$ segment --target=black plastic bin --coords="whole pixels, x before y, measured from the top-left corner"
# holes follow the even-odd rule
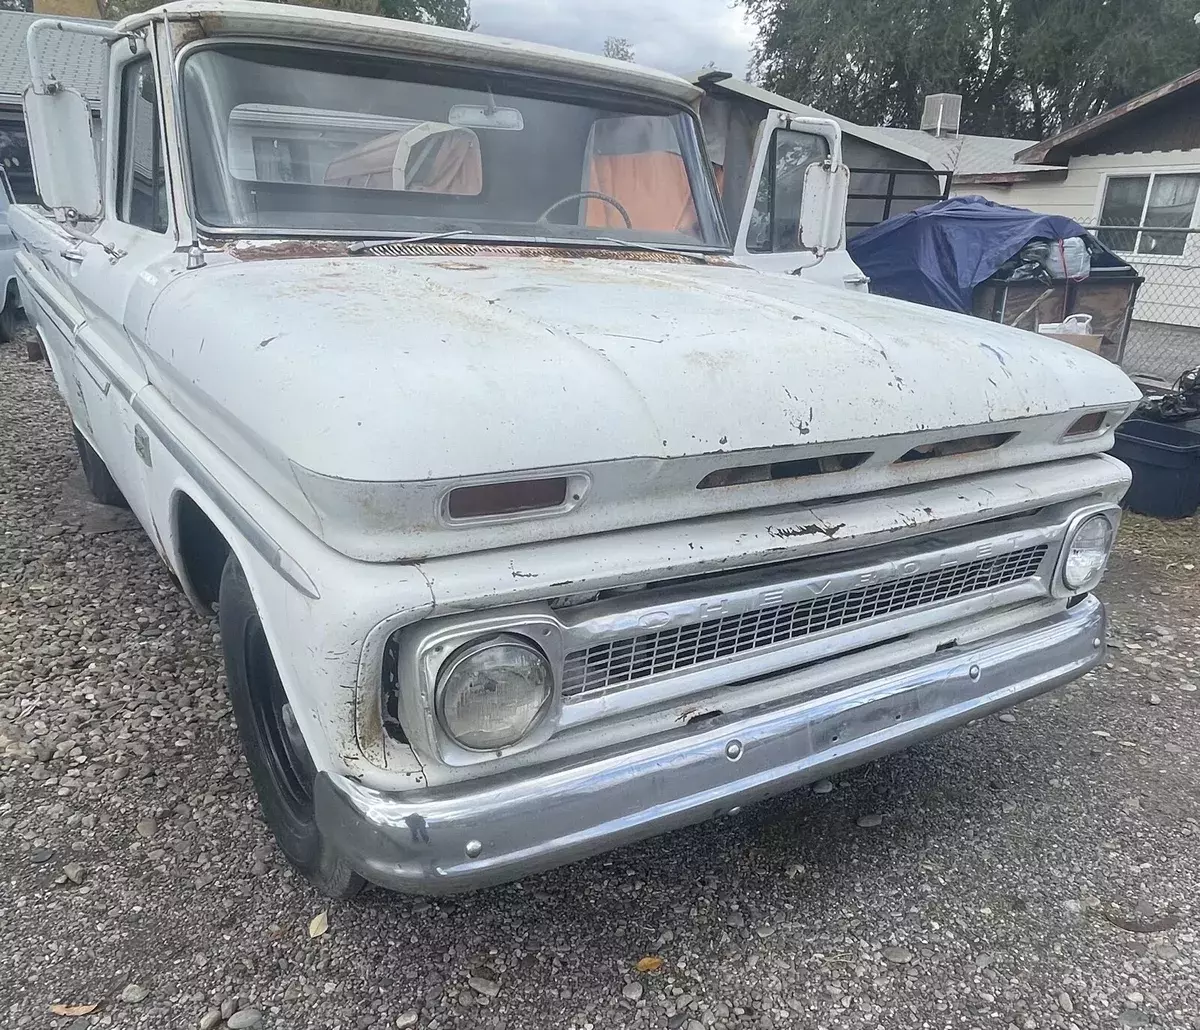
[[[1113,455],[1130,466],[1133,472],[1133,482],[1125,501],[1126,506],[1134,512],[1166,519],[1185,518],[1195,514],[1200,505],[1200,427],[1135,418],[1127,421],[1117,429]]]

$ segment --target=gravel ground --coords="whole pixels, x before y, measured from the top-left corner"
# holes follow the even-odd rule
[[[1130,518],[1106,593],[1113,609],[1115,645],[1106,669],[1062,691],[862,770],[718,821],[484,894],[431,902],[369,892],[354,902],[328,905],[286,868],[259,820],[225,695],[213,624],[191,611],[137,528],[82,499],[67,421],[47,371],[11,346],[0,348],[0,1026],[25,1027],[209,1028],[217,1026],[331,1030],[372,1027],[585,1028],[640,1027],[1003,1028],[1151,1026],[1200,1030],[1200,727],[1196,522],[1168,526]],[[89,1014],[54,1015],[52,1006],[95,1006]]]

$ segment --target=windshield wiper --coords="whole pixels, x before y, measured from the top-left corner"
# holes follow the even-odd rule
[[[687,257],[699,263],[706,263],[705,255],[694,251],[678,250],[656,246],[650,244],[608,237],[593,237],[596,242],[611,244],[624,248],[662,254]]]
[[[436,233],[411,236],[357,241],[348,245],[347,249],[348,253],[359,253],[379,247],[417,244],[467,235],[476,235],[473,231],[464,228]]]

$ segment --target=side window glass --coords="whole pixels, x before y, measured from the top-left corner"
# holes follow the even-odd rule
[[[799,237],[801,208],[805,175],[809,166],[829,157],[828,142],[821,136],[787,129],[779,129],[774,132],[763,173],[760,180],[747,239],[747,249],[753,252],[787,252],[801,249]]]
[[[117,217],[122,221],[157,232],[166,232],[168,219],[166,178],[161,145],[161,137],[154,72],[149,58],[126,65],[122,75],[121,108],[117,178],[118,194]]]

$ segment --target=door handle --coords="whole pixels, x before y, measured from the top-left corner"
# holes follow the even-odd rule
[[[86,258],[80,250],[64,250],[60,252],[60,256],[69,262],[77,264],[82,264]]]

